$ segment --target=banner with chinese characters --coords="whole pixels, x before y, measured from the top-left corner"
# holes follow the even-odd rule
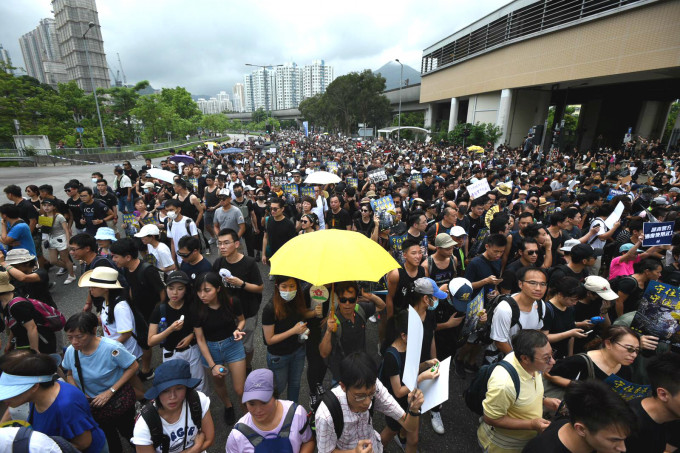
[[[423,179],[422,178],[422,174],[420,173],[415,173],[410,177],[409,181],[415,181],[419,184],[422,183]]]
[[[346,182],[348,186],[353,188],[356,189],[358,188],[358,179],[353,177],[349,178],[346,178]]]
[[[326,169],[327,171],[333,173],[337,174],[338,172],[339,165],[338,162],[332,161],[328,161],[325,163]]]
[[[680,291],[678,287],[669,285],[655,281],[651,281],[647,286],[642,299],[631,324],[631,328],[640,334],[657,336],[661,341],[669,343],[674,347],[680,347]]]
[[[671,221],[672,222],[645,222],[643,225],[643,234],[644,236],[642,246],[644,247],[662,245],[672,245],[672,240],[673,232],[675,222]]]
[[[388,229],[393,225],[393,215],[395,212],[395,205],[392,197],[393,196],[389,195],[378,199],[371,200],[370,204],[374,212],[378,215],[380,220],[379,227],[381,231]]]
[[[302,197],[307,196],[311,196],[309,197],[315,198],[314,191],[314,186],[304,186],[300,188],[300,194]]]
[[[465,323],[462,330],[461,338],[465,338],[476,331],[479,321],[480,314],[484,308],[484,292],[482,289],[478,294],[468,305],[465,319]]]
[[[389,178],[388,177],[384,169],[381,168],[379,169],[372,170],[368,172],[368,177],[370,181],[375,183],[387,180]]]
[[[292,195],[297,197],[299,194],[298,189],[298,185],[294,183],[287,183],[282,185],[282,187],[283,191],[287,194]]]
[[[632,383],[622,378],[615,374],[611,374],[603,381],[607,384],[620,396],[625,400],[628,401],[635,399],[651,396],[651,387],[648,385],[643,385]]]
[[[275,175],[271,176],[270,183],[271,181],[272,186],[282,186],[288,182],[288,178],[285,174],[283,175]]]

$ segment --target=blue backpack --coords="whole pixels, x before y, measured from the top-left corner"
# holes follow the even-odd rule
[[[290,407],[285,417],[281,430],[273,437],[264,437],[255,431],[250,427],[242,423],[237,423],[234,428],[243,434],[253,446],[255,453],[294,453],[292,447],[289,437],[294,416],[298,405],[294,402]],[[305,425],[301,434],[305,430],[307,425]]]
[[[30,441],[33,431],[32,427],[22,426],[17,432],[13,441],[12,448],[12,453],[29,453]],[[63,453],[77,453],[78,451],[68,441],[61,437],[57,436],[48,436],[57,444]]]

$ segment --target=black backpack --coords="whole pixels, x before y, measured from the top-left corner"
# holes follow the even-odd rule
[[[495,297],[491,301],[486,308],[487,316],[487,323],[482,324],[478,332],[478,339],[485,344],[490,344],[491,342],[490,334],[494,313],[497,307],[502,301],[506,301],[512,310],[511,321],[511,328],[516,325],[519,325],[521,330],[523,328],[519,319],[520,317],[520,310],[518,305],[514,298],[508,294],[500,294]],[[539,321],[543,321],[544,317],[544,304],[542,301],[538,301],[538,311]]]
[[[22,426],[17,432],[12,443],[12,453],[29,453],[30,449],[30,440],[34,430],[30,427],[26,426]],[[47,436],[51,439],[58,445],[62,453],[78,453],[78,450],[73,447],[72,444],[65,439],[59,436]]]
[[[515,402],[518,398],[520,393],[520,380],[519,375],[512,364],[506,361],[502,360],[496,363],[483,365],[479,370],[468,387],[463,393],[464,400],[468,408],[475,413],[479,415],[483,415],[483,402],[486,397],[488,386],[488,381],[494,369],[498,366],[502,366],[509,373],[514,385],[516,393]]]
[[[153,446],[156,450],[160,446],[162,453],[168,453],[170,444],[170,437],[163,432],[162,421],[153,401],[149,401],[141,409],[139,416],[143,418],[149,429]],[[193,423],[200,433],[202,422],[202,409],[199,395],[195,389],[187,389],[185,400],[188,404],[190,415]],[[185,444],[183,450],[186,446],[186,434],[185,437]],[[187,427],[185,425],[185,432]]]

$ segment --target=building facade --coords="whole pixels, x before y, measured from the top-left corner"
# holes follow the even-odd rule
[[[13,70],[8,67],[13,67],[12,62],[9,54],[7,50],[3,48],[2,44],[0,44],[0,63],[4,64],[6,67],[5,71],[11,74],[14,74],[14,70]]]
[[[35,29],[23,35],[19,40],[26,69],[29,76],[33,77],[41,82],[56,88],[58,84],[67,82],[66,68],[62,60],[56,32],[55,20],[51,18],[43,18]]]
[[[302,77],[302,70],[294,63],[288,63],[281,67],[277,67],[275,72],[276,76],[276,92],[277,110],[286,109],[297,108],[302,98],[302,88],[303,84]]]
[[[88,92],[93,92],[90,75],[94,81],[94,86],[98,88],[110,88],[109,70],[99,23],[95,0],[52,0],[52,6],[55,17],[56,35],[62,60],[65,65],[68,80],[75,80],[80,88]],[[88,31],[89,23],[94,23],[93,27]],[[87,32],[85,40],[82,36]]]
[[[303,69],[303,99],[315,96],[315,95],[324,93],[329,84],[334,80],[333,67],[326,65],[324,60],[314,60],[311,65],[305,65]]]
[[[244,106],[245,102],[245,91],[244,84],[240,83],[236,83],[234,86],[232,91],[233,97],[232,96],[233,110],[235,112],[241,112],[245,111]]]

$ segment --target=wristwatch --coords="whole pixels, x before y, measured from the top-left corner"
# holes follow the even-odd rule
[[[116,391],[116,388],[115,390],[112,386],[109,390],[113,393],[117,392]]]
[[[241,290],[245,289],[246,285],[246,282],[244,281],[242,285],[241,284],[240,289],[243,289]]]

